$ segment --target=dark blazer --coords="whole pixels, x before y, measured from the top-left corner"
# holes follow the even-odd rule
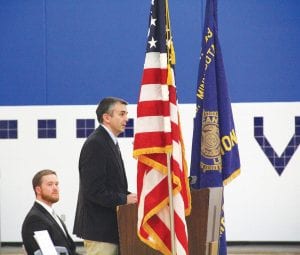
[[[88,240],[114,243],[118,244],[119,240],[117,223],[116,208],[119,205],[126,204],[127,200],[128,188],[127,180],[122,159],[114,142],[106,130],[100,125],[86,140],[82,148],[79,160],[79,172],[80,178],[78,199],[73,232],[79,237]]]
[[[76,255],[75,249],[75,245],[72,239],[68,233],[65,224],[61,221],[67,235],[67,237],[59,225],[47,210],[43,206],[36,202],[35,202],[33,206],[27,215],[23,223],[22,228],[22,238],[24,246],[28,255],[33,255],[36,250],[40,249],[34,237],[34,231],[47,230],[53,242],[54,246],[61,246],[66,247],[70,255]]]

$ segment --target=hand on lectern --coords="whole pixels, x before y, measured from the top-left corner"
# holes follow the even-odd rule
[[[133,193],[131,193],[127,195],[127,204],[133,204],[137,203],[137,194]]]

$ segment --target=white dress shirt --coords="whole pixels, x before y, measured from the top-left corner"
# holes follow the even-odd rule
[[[59,218],[52,207],[51,207],[45,203],[41,201],[37,200],[35,201],[38,203],[46,209],[49,213],[55,220],[58,224],[65,234],[66,235],[65,229],[64,228]]]

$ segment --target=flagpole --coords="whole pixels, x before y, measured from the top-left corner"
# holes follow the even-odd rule
[[[168,181],[169,201],[170,223],[171,245],[171,254],[174,255],[176,254],[175,245],[175,233],[174,214],[173,191],[173,183],[172,178],[171,163],[170,165],[171,159],[171,154],[169,151],[167,154]],[[175,57],[173,45],[172,44],[171,43],[170,48],[167,49],[168,61],[168,75],[167,80],[169,85],[174,83],[174,78],[173,74],[170,69],[171,65],[172,64],[170,63],[175,64]],[[166,8],[166,37],[168,42],[171,38],[171,34],[170,21],[169,11],[168,0],[165,0]],[[172,80],[170,83],[170,78],[172,78]]]
[[[168,179],[168,183],[169,199],[169,203],[170,221],[170,225],[171,243],[171,254],[173,255],[177,254],[175,252],[175,230],[174,219],[174,215],[173,196],[172,177],[170,160],[171,156],[171,153],[167,153],[167,161]]]

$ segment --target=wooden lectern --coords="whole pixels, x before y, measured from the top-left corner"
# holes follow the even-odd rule
[[[195,190],[191,190],[192,204],[192,208],[191,215],[186,218],[188,231],[189,245],[189,255],[218,255],[220,220],[222,201],[222,194],[223,190],[222,186],[217,188],[210,188]],[[132,205],[127,205],[119,206],[117,211],[120,242],[120,255],[161,255],[161,253],[149,247],[140,240],[137,235],[137,204]]]

